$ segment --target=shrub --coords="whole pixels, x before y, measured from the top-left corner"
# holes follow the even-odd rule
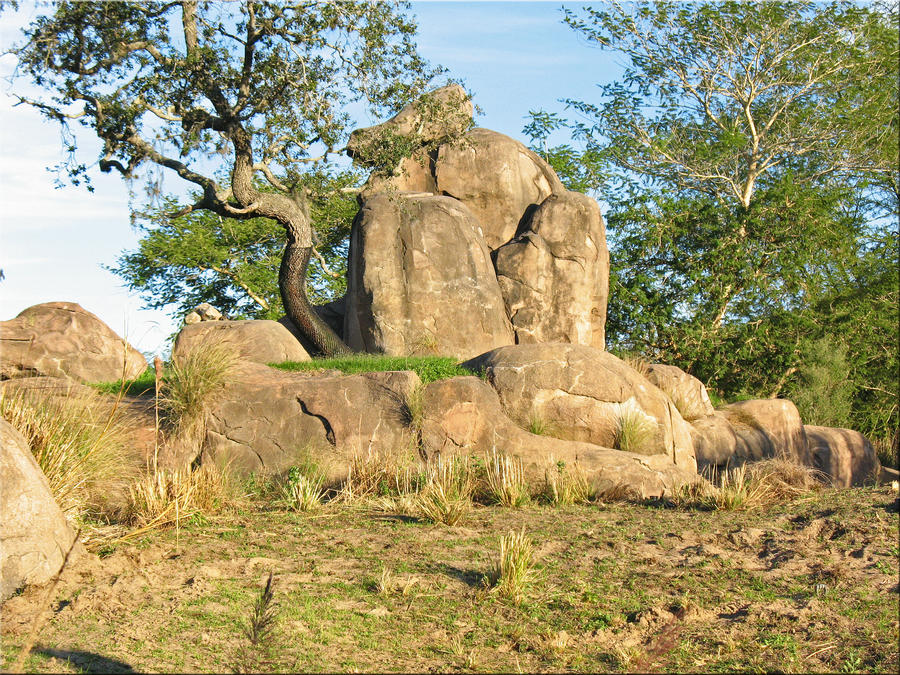
[[[63,512],[76,519],[93,510],[103,511],[112,508],[109,501],[124,492],[129,478],[138,468],[128,459],[126,450],[129,439],[128,421],[117,403],[113,405],[93,392],[84,390],[64,396],[49,395],[35,391],[10,391],[5,388],[0,393],[0,409],[3,417],[25,437],[38,464],[49,482],[52,493]]]
[[[802,350],[801,364],[798,370],[798,382],[790,389],[789,397],[797,407],[805,424],[833,427],[849,427],[851,423],[853,400],[857,388],[849,376],[851,369],[847,356],[847,346],[830,338],[823,338],[804,344]]]
[[[515,604],[519,604],[524,597],[525,591],[535,578],[533,544],[523,529],[517,533],[512,531],[500,538],[499,558],[488,576],[488,582],[499,596],[511,601]]]

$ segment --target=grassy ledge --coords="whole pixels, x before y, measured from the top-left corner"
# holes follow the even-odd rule
[[[117,394],[122,391],[129,395],[139,396],[148,393],[153,394],[155,387],[155,370],[149,366],[138,378],[127,380],[119,380],[111,382],[89,383],[89,385],[102,393],[111,394]]]
[[[415,372],[424,383],[460,376],[477,374],[462,367],[457,360],[451,357],[423,356],[391,356],[367,354],[360,354],[345,357],[327,358],[316,358],[306,362],[289,362],[267,364],[272,367],[287,371],[304,371],[326,369],[335,369],[347,374],[355,374],[368,372],[410,370]]]

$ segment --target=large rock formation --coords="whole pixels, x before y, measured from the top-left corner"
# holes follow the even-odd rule
[[[69,377],[86,382],[114,381],[120,378],[135,379],[148,367],[144,357],[96,316],[75,303],[63,302],[50,302],[29,307],[12,320],[0,322],[0,379],[27,376]]]
[[[552,434],[558,438],[585,442],[604,447],[622,449],[623,441],[630,439],[625,449],[633,449],[641,454],[666,456],[678,466],[694,473],[696,466],[689,426],[666,395],[621,360],[608,353],[588,346],[567,344],[529,344],[498,348],[462,364],[475,372],[484,371],[487,379],[497,392],[504,410],[518,425],[527,427],[536,420],[556,430]]]
[[[235,378],[227,384],[219,401],[210,412],[202,460],[230,465],[240,475],[262,470],[279,471],[298,463],[305,453],[312,453],[329,471],[332,478],[345,477],[348,458],[355,453],[365,454],[370,448],[383,454],[409,446],[405,402],[420,380],[413,372],[379,372],[343,376],[336,372],[286,372],[251,363],[244,363]]]
[[[514,339],[488,251],[480,235],[479,225],[465,205],[448,197],[416,194],[379,194],[367,200],[354,223],[351,235],[344,338],[352,349],[398,355],[418,353],[434,353],[470,357],[500,345],[512,344]]]
[[[172,350],[172,357],[177,360],[183,358],[194,349],[201,349],[207,345],[228,345],[233,347],[240,358],[259,363],[278,363],[288,361],[307,361],[311,358],[294,335],[280,322],[268,320],[250,320],[240,321],[218,320],[208,320],[184,326],[177,337]]]
[[[693,421],[713,415],[715,411],[706,388],[700,380],[692,376],[675,366],[660,364],[652,364],[647,367],[647,379],[666,393],[675,404],[684,419],[688,421]]]
[[[4,601],[18,589],[30,584],[41,584],[50,580],[60,569],[69,550],[73,547],[75,536],[54,499],[48,482],[34,458],[24,437],[5,420],[0,419],[0,473],[3,482],[0,492],[0,602]],[[81,547],[76,545],[73,555],[80,553]]]
[[[535,485],[543,478],[544,472],[560,461],[569,466],[578,466],[599,490],[625,487],[633,496],[646,497],[659,496],[681,485],[698,479],[692,468],[678,466],[666,454],[646,455],[621,451],[589,443],[562,439],[549,435],[537,435],[524,430],[507,417],[496,391],[477,377],[458,377],[430,383],[423,389],[423,407],[425,412],[420,431],[421,445],[428,456],[451,454],[481,456],[496,451],[522,460],[528,477]],[[565,429],[557,428],[552,432],[555,436],[565,435]]]
[[[567,342],[605,349],[605,324],[608,294],[609,260],[604,223],[597,203],[593,198],[576,192],[568,191],[551,195],[527,214],[516,238],[495,251],[496,272],[518,344],[531,343]]]

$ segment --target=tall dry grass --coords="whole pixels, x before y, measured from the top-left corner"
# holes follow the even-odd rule
[[[433,522],[453,525],[460,521],[472,508],[472,497],[474,486],[473,474],[467,458],[459,457],[445,457],[440,456],[427,468],[425,483],[415,496],[415,505],[421,516]]]
[[[521,459],[498,451],[494,448],[485,458],[485,491],[488,502],[514,508],[523,506],[530,501],[530,495],[525,475],[524,465]]]
[[[590,503],[595,498],[595,492],[581,467],[576,463],[569,465],[562,461],[556,462],[551,455],[544,472],[544,483],[541,490],[541,498],[546,502],[554,506],[570,506]]]
[[[534,548],[531,539],[526,535],[524,528],[519,532],[510,531],[507,535],[500,536],[499,557],[487,577],[488,582],[499,596],[518,604],[522,601],[528,588],[535,581],[534,560]]]

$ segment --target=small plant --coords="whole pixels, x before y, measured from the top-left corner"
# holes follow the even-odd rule
[[[523,529],[517,533],[512,531],[500,538],[500,546],[499,557],[494,567],[488,575],[488,582],[499,596],[518,605],[524,597],[525,591],[535,578],[533,544]]]
[[[403,422],[414,434],[418,435],[421,431],[425,415],[424,396],[424,384],[419,384],[414,387],[404,398],[401,411]]]
[[[325,497],[325,491],[323,487],[325,476],[320,470],[309,473],[303,472],[300,467],[292,467],[279,483],[280,501],[288,508],[296,511],[307,512],[318,509],[322,504]]]
[[[371,498],[381,498],[407,494],[416,492],[421,482],[419,470],[413,466],[414,460],[409,452],[384,453],[370,447],[365,454],[357,452],[350,457],[347,476],[339,495],[344,501]]]
[[[554,462],[552,456],[545,469],[544,478],[544,484],[542,494],[544,500],[555,506],[569,506],[577,504],[585,504],[590,502],[592,498],[592,491],[589,481],[577,463],[570,467],[563,461]]]
[[[199,443],[205,434],[207,418],[212,406],[220,395],[223,387],[233,376],[240,357],[234,347],[226,344],[210,344],[196,345],[186,356],[172,361],[164,376],[159,394],[159,404],[164,424],[176,435],[182,438]]]
[[[277,616],[277,608],[274,603],[274,593],[273,574],[269,573],[266,583],[255,602],[250,615],[245,635],[249,642],[249,649],[247,645],[240,649],[239,663],[235,667],[235,671],[239,673],[247,673],[260,672],[268,651],[266,644],[272,634]]]
[[[641,454],[653,454],[652,444],[656,431],[656,424],[654,420],[640,409],[634,401],[631,399],[625,403],[617,404],[614,413],[614,447],[619,450]]]
[[[439,457],[426,473],[426,482],[416,498],[416,506],[423,517],[433,522],[454,526],[472,507],[473,480],[467,461],[461,458],[447,458]]]
[[[515,508],[523,506],[531,500],[525,478],[524,466],[520,458],[509,456],[494,449],[485,459],[486,495],[489,503]]]
[[[529,418],[527,430],[531,433],[537,435],[553,435],[554,430],[553,425],[548,422],[536,412],[533,411]]]

